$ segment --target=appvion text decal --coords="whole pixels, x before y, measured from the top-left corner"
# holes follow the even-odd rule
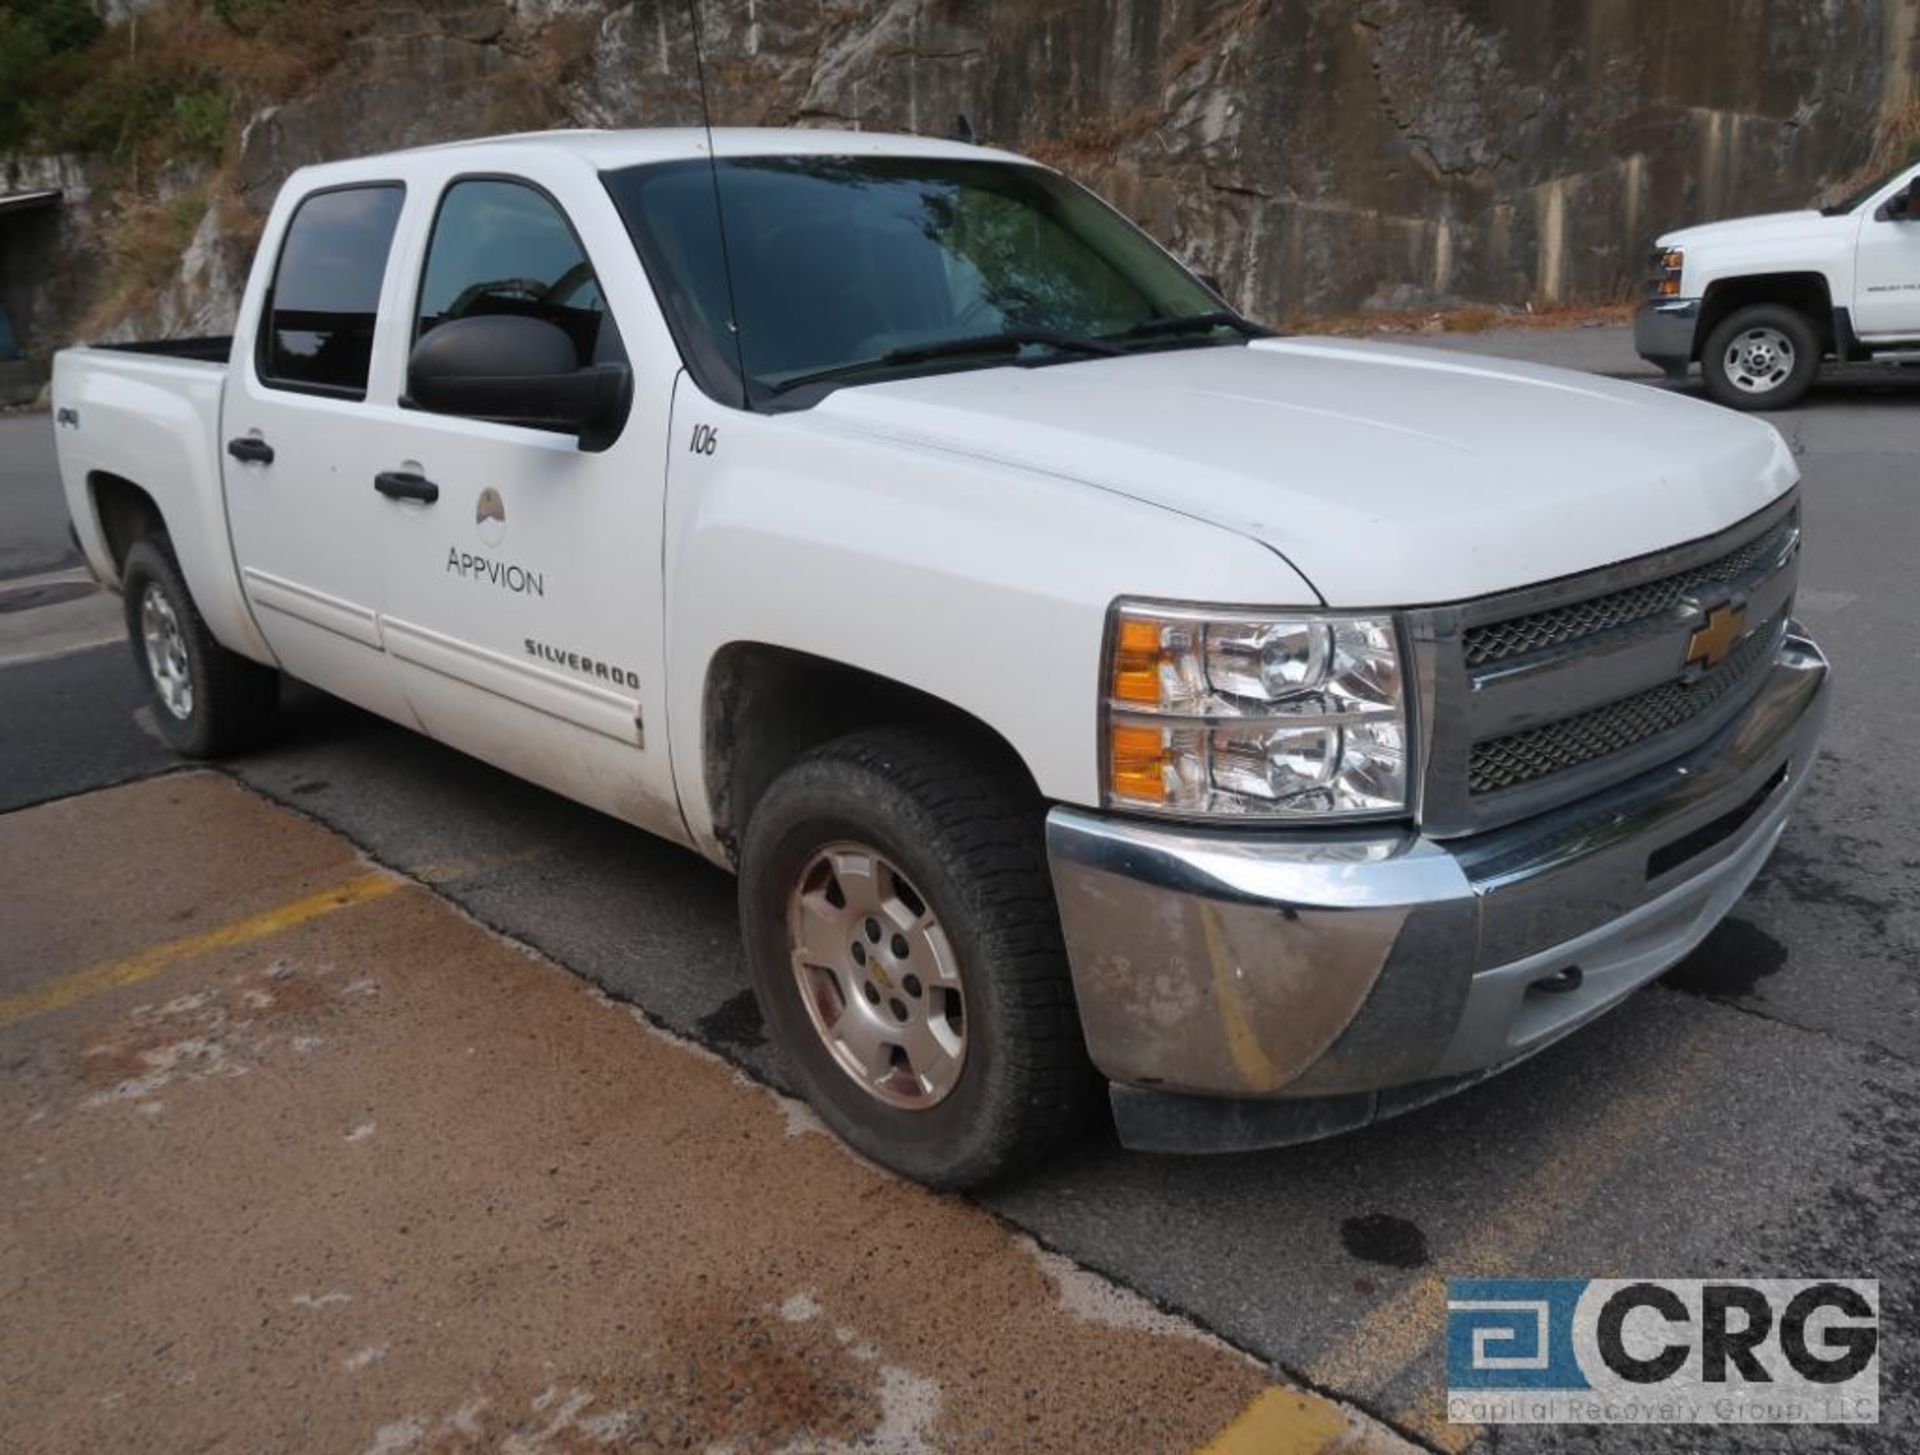
[[[519,565],[461,551],[450,546],[445,570],[449,573],[515,593],[544,597],[544,573],[529,570]]]

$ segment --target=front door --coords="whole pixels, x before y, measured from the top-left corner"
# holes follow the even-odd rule
[[[1853,323],[1857,333],[1864,338],[1920,339],[1920,209],[1894,215],[1913,178],[1920,175],[1920,168],[1901,178],[1890,191],[1865,210],[1857,247],[1857,281]]]
[[[354,185],[311,193],[300,200],[280,237],[274,271],[259,307],[254,349],[239,351],[221,408],[221,462],[233,543],[247,597],[263,634],[285,670],[342,697],[406,722],[410,716],[382,648],[378,617],[383,563],[374,545],[383,515],[378,497],[364,487],[341,444],[365,427],[370,410],[366,402],[383,288],[405,192],[399,184]]]
[[[384,564],[382,633],[416,718],[433,737],[670,838],[685,838],[667,756],[661,578],[666,381],[641,379],[622,431],[607,448],[588,450],[571,434],[435,413],[408,401],[380,415],[363,458],[370,473],[403,477],[433,499],[387,498],[377,535]],[[530,315],[554,322],[573,339],[580,364],[626,361],[623,344],[593,263],[559,199],[525,181],[487,176],[451,179],[438,200],[409,321],[409,345],[449,320],[496,314]],[[580,198],[582,207],[606,209],[605,225],[617,223],[603,194]]]

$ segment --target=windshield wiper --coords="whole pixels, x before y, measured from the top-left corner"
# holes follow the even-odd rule
[[[1222,327],[1230,328],[1249,338],[1272,337],[1271,331],[1231,310],[1216,310],[1199,314],[1146,320],[1107,337],[1113,339],[1127,340],[1177,336],[1185,334],[1205,332]]]
[[[768,393],[779,394],[805,385],[854,376],[882,368],[945,358],[980,354],[1013,353],[1026,346],[1044,346],[1060,351],[1104,356],[1117,355],[1125,351],[1111,340],[1042,327],[1022,327],[992,333],[900,347],[874,358],[837,365],[797,375],[768,386]]]

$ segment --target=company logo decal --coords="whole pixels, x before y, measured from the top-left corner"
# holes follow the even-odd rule
[[[1709,612],[1704,623],[1691,634],[1688,645],[1686,665],[1700,664],[1709,668],[1717,665],[1728,656],[1745,632],[1747,616],[1744,606],[1724,602]]]
[[[506,524],[506,513],[503,499],[499,491],[493,487],[486,487],[480,493],[476,507],[476,522],[478,534],[485,545],[491,548],[499,545],[504,536]]]
[[[1880,1373],[1879,1284],[1872,1280],[1627,1280],[1466,1278],[1449,1280],[1447,1311],[1448,1419],[1456,1423],[1877,1423]]]

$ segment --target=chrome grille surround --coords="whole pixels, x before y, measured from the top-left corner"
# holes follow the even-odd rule
[[[1463,645],[1468,668],[1477,668],[1571,642],[1673,610],[1684,597],[1737,581],[1751,574],[1760,562],[1775,560],[1798,528],[1797,515],[1788,515],[1763,534],[1716,559],[1672,575],[1568,605],[1471,628],[1465,633]]]
[[[1570,802],[1684,753],[1714,732],[1752,696],[1790,615],[1798,567],[1799,521],[1797,492],[1791,492],[1731,528],[1695,542],[1591,572],[1500,595],[1405,613],[1417,689],[1413,718],[1422,772],[1416,808],[1423,831],[1438,839],[1478,832]],[[1721,664],[1704,672],[1686,664],[1690,639],[1711,609],[1729,603],[1745,608],[1750,629]]]

